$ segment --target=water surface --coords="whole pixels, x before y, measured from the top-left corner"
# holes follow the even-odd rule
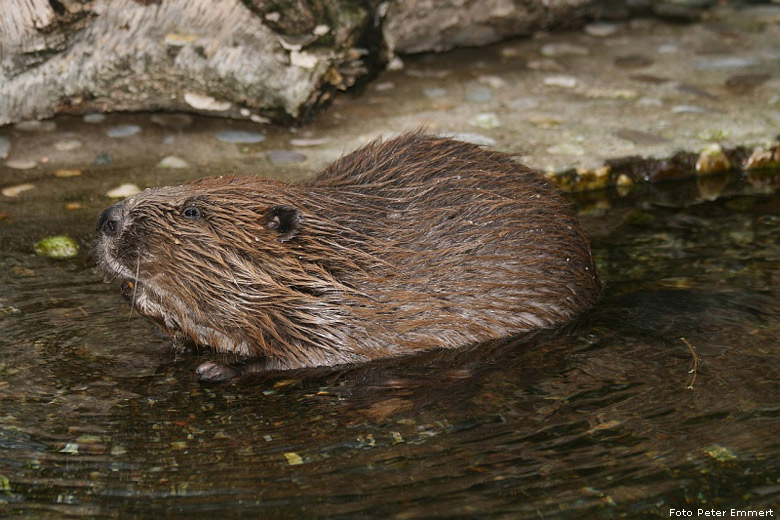
[[[581,196],[577,201],[606,283],[605,298],[591,316],[575,327],[463,349],[348,368],[271,374],[230,384],[206,386],[197,381],[193,370],[209,353],[175,355],[149,322],[130,314],[115,283],[104,283],[88,252],[97,215],[109,202],[102,193],[128,179],[142,186],[162,183],[150,170],[85,172],[80,178],[39,178],[36,189],[0,203],[0,514],[29,518],[88,517],[289,518],[418,518],[466,516],[486,518],[668,517],[668,509],[777,509],[780,492],[780,420],[780,198],[777,177],[756,175],[726,177]],[[74,236],[84,247],[76,259],[58,261],[34,255],[31,247],[42,237],[64,233]],[[205,173],[187,170],[169,183]],[[81,208],[65,210],[63,204],[76,202]]]

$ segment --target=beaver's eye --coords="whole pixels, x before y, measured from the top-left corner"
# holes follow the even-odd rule
[[[182,211],[182,216],[187,219],[192,220],[197,220],[202,218],[202,213],[200,209],[194,206],[186,206]]]

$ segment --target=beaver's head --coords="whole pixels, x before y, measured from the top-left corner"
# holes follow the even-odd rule
[[[189,341],[235,354],[273,356],[275,350],[299,344],[297,336],[305,336],[315,320],[311,309],[324,304],[322,295],[337,288],[329,272],[319,266],[316,252],[305,253],[307,238],[299,235],[304,220],[300,211],[291,202],[290,188],[267,180],[235,178],[204,179],[190,184],[147,190],[108,208],[100,215],[97,225],[97,255],[99,264],[109,276],[122,279],[122,291],[139,313],[152,319],[178,343]]]

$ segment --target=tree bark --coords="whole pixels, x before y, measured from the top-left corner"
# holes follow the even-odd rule
[[[332,87],[345,88],[362,72],[360,53],[353,48],[372,12],[360,7],[363,2],[337,1],[315,2],[322,7],[301,24],[273,9],[275,2],[225,0],[3,0],[0,15],[0,124],[47,117],[64,112],[163,110],[208,113],[231,117],[300,117],[304,111],[322,101]],[[315,16],[340,23],[338,28],[314,21]],[[340,14],[324,16],[333,5]]]
[[[339,89],[346,89],[367,72],[367,58],[376,64],[393,55],[481,45],[581,18],[582,8],[592,0],[256,0],[3,0],[0,4],[0,125],[66,113],[80,114],[95,111],[183,111],[257,120],[287,120],[303,118]]]

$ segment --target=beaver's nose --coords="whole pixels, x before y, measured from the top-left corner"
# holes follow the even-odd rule
[[[99,217],[97,224],[97,232],[107,236],[116,236],[120,231],[122,227],[124,219],[124,212],[122,204],[116,204],[104,210]]]

